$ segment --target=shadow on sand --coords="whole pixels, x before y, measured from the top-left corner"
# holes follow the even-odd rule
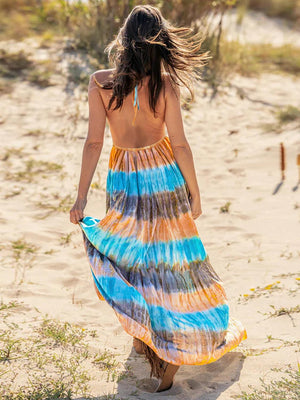
[[[283,180],[277,184],[272,194],[274,195],[277,194],[277,193],[280,189],[284,182]]]
[[[283,180],[277,184],[272,194],[274,195],[277,194],[277,193],[280,189],[284,182]],[[300,184],[299,180],[296,185],[292,188],[292,192],[293,190],[294,192],[298,190],[300,185]]]
[[[197,400],[216,400],[226,390],[233,384],[239,380],[241,370],[242,370],[244,359],[243,353],[236,351],[227,353],[219,360],[209,364],[200,366],[182,365],[175,376],[173,387],[168,391],[157,393],[152,392],[159,383],[155,378],[150,379],[150,367],[143,355],[138,355],[132,347],[132,349],[124,365],[127,372],[122,379],[117,382],[115,394],[107,395],[98,397],[94,397],[90,400],[133,400],[139,399],[143,400],[164,399],[170,398],[174,399]],[[83,400],[82,398],[76,400]]]

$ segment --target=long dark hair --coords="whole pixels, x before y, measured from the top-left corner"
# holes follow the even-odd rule
[[[182,84],[187,87],[194,101],[193,81],[199,77],[196,68],[204,66],[205,60],[209,57],[207,52],[199,53],[204,38],[199,36],[199,32],[194,34],[191,28],[185,27],[176,27],[163,18],[159,9],[150,5],[137,5],[131,11],[120,30],[115,39],[106,46],[105,51],[108,55],[109,61],[114,65],[115,69],[111,78],[102,83],[101,88],[106,89],[113,89],[112,97],[109,102],[108,109],[110,109],[114,101],[116,101],[115,110],[121,107],[124,99],[144,77],[150,76],[148,85],[149,91],[149,106],[155,114],[155,107],[161,90],[163,86],[162,75],[163,67],[170,77],[172,86]],[[192,37],[186,38],[185,36],[192,33]]]

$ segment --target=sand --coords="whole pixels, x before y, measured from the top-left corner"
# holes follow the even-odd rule
[[[274,46],[281,46],[287,44],[292,44],[295,46],[300,46],[300,39],[299,26],[297,31],[296,29],[296,25],[297,24],[282,18],[270,18],[261,12],[249,10],[243,15],[241,19],[239,14],[236,9],[232,9],[224,15],[223,24],[224,33],[226,36],[227,40],[237,40],[243,44],[250,43],[262,44],[260,43],[271,44]],[[218,15],[212,19],[216,27],[219,21]]]
[[[300,107],[300,80],[287,75],[264,74],[258,78],[232,77],[229,86],[222,87],[218,96],[211,101],[210,90],[203,82],[196,87],[196,101],[189,110],[183,110],[185,131],[193,152],[202,199],[203,214],[196,221],[199,234],[215,269],[223,280],[229,300],[231,314],[242,321],[249,337],[237,348],[214,363],[204,366],[182,366],[177,374],[173,388],[167,393],[155,394],[155,398],[225,400],[250,389],[248,385],[260,386],[260,377],[272,378],[278,375],[270,368],[290,366],[296,367],[299,360],[299,311],[272,317],[268,316],[274,309],[295,307],[299,304],[300,220],[300,187],[296,188],[298,177],[296,155],[300,153],[299,120],[285,125],[278,132],[275,111],[289,104]],[[5,312],[6,319],[19,323],[22,335],[31,334],[30,322],[36,327],[45,315],[78,325],[88,330],[96,330],[97,338],[88,337],[92,353],[106,349],[119,361],[118,373],[131,371],[121,379],[108,379],[106,373],[87,364],[94,376],[90,382],[89,392],[96,398],[152,399],[153,395],[148,392],[150,366],[132,349],[132,338],[124,332],[108,304],[99,301],[93,286],[89,266],[84,250],[80,228],[69,222],[69,210],[75,200],[80,171],[81,151],[87,131],[88,110],[86,96],[63,76],[57,77],[56,85],[41,90],[24,82],[15,83],[12,92],[1,96],[1,192],[0,209],[1,231],[0,301],[4,304],[14,301],[22,304]],[[107,128],[104,146],[89,195],[85,214],[102,218],[105,212],[105,185],[108,159],[112,141]],[[279,143],[284,142],[286,150],[286,179],[275,195],[273,192],[281,181]],[[51,53],[59,71],[63,72],[70,57],[65,58],[60,50]],[[27,242],[32,248],[20,250],[20,258],[13,249],[13,242],[19,239]],[[59,165],[32,164],[35,172],[24,173],[29,160],[45,161]],[[21,360],[18,365],[21,382],[27,377]],[[32,51],[38,58],[44,51],[37,48]],[[219,211],[229,201],[228,213]],[[8,328],[2,318],[1,329]],[[0,368],[9,368],[7,363]]]

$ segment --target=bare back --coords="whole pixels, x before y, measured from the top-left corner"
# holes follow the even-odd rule
[[[150,109],[148,97],[149,99],[148,83],[150,77],[145,77],[142,82],[138,85],[137,92],[139,109],[135,110],[134,103],[134,91],[129,94],[124,100],[122,107],[116,110],[112,110],[116,102],[114,102],[110,110],[108,110],[109,101],[112,95],[112,90],[103,89],[98,85],[98,87],[105,110],[107,119],[112,137],[113,142],[116,146],[133,148],[146,146],[156,142],[166,135],[165,126],[165,111],[166,107],[165,90],[161,90],[156,107],[156,114],[154,118],[154,112]],[[90,87],[104,82],[104,80],[110,76],[112,70],[102,70],[94,73],[94,80],[90,82]]]

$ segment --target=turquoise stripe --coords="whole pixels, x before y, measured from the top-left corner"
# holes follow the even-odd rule
[[[142,170],[129,172],[119,171],[115,171],[111,169],[108,170],[107,181],[107,191],[111,194],[116,191],[125,190],[127,195],[142,195],[146,194],[151,195],[158,192],[165,191],[173,191],[177,188],[185,184],[185,180],[176,162],[173,162],[166,165],[157,167],[144,169]]]
[[[139,110],[140,107],[139,106],[138,91],[138,85],[137,83],[135,87],[135,91],[134,104],[132,105],[136,106],[136,104]]]
[[[184,331],[188,328],[198,330],[202,330],[219,332],[228,329],[229,312],[229,308],[227,304],[222,304],[222,305],[203,311],[184,313],[171,311],[159,306],[148,306],[151,320],[151,324],[154,330],[157,331],[167,330],[172,332],[178,330]]]
[[[125,281],[118,277],[98,276],[93,275],[96,284],[99,290],[104,296],[108,302],[116,307],[118,303],[122,303],[122,309],[128,308],[124,305],[128,302],[129,310],[132,306],[133,302],[148,312],[151,320],[152,328],[156,331],[166,330],[171,331],[191,329],[215,331],[218,332],[228,329],[229,312],[229,308],[227,304],[222,304],[204,311],[188,312],[179,312],[168,310],[161,306],[152,305],[148,305],[142,295],[132,286],[127,285]],[[106,293],[110,293],[108,299]]]
[[[141,261],[147,264],[152,261],[157,264],[166,260],[172,265],[179,262],[181,265],[185,261],[190,262],[198,260],[204,260],[207,254],[202,242],[198,235],[188,238],[177,239],[164,242],[160,241],[152,243],[143,243],[134,237],[123,237],[117,234],[113,234],[102,229],[97,224],[100,220],[85,216],[80,224],[87,238],[99,252],[115,261],[117,264],[130,266],[140,264]]]

